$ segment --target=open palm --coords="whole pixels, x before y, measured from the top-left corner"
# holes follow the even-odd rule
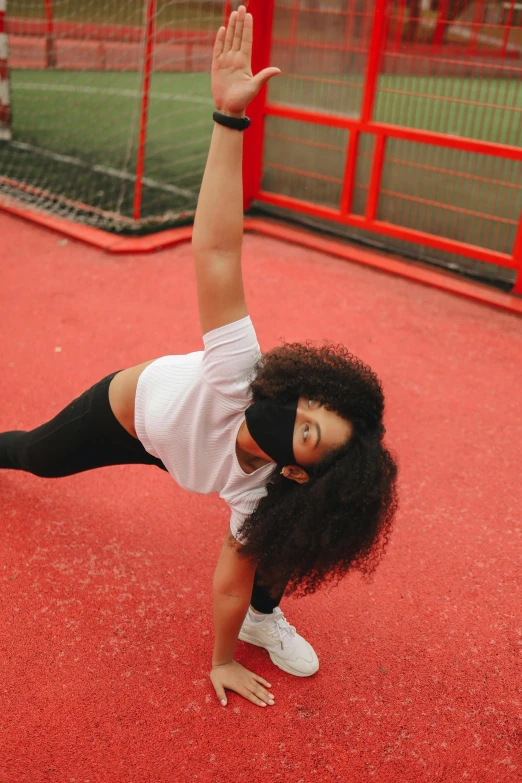
[[[280,73],[279,68],[269,67],[253,76],[251,66],[253,31],[253,16],[246,12],[245,6],[240,5],[237,12],[231,13],[227,28],[221,27],[218,31],[214,47],[211,74],[212,93],[217,111],[233,114],[243,114],[247,106],[271,77]]]

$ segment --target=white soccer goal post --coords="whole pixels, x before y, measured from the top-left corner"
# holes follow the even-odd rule
[[[6,0],[0,0],[0,141],[7,141],[11,139],[11,119],[10,96],[8,64],[8,46],[6,28]]]

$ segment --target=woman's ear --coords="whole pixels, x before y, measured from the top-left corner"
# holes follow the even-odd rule
[[[310,477],[306,471],[302,468],[298,466],[294,465],[288,465],[283,468],[281,472],[287,479],[291,479],[295,481],[300,484],[307,483],[310,479]]]

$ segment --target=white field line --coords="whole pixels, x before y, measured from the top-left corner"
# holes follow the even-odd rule
[[[12,142],[11,146],[17,149],[39,155],[59,162],[63,162],[71,165],[91,171],[111,176],[123,180],[135,182],[137,177],[134,174],[101,165],[96,165],[92,166],[78,158],[67,155],[63,155],[43,148],[20,142]],[[197,195],[191,190],[179,188],[173,185],[163,184],[147,177],[143,177],[142,182],[150,188],[156,189],[176,195],[193,198]]]
[[[141,90],[136,90],[116,88],[102,88],[69,84],[34,83],[16,80],[12,85],[12,91],[22,89],[27,90],[65,92],[119,96],[133,98],[141,98]],[[198,96],[157,92],[151,91],[150,98],[166,101],[172,101],[213,105],[214,101],[211,97]]]

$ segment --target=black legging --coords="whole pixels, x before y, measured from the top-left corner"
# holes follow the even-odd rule
[[[155,465],[166,472],[166,468],[161,460],[150,455],[139,441],[128,433],[115,417],[109,404],[109,385],[116,372],[107,376],[73,401],[50,421],[30,431],[16,431],[0,433],[0,468],[25,471],[41,477],[52,478],[63,477],[106,466],[125,464],[138,464]],[[260,612],[269,613],[277,606],[282,596],[276,600],[272,598],[267,590],[259,584],[256,573],[252,594],[251,605]]]

